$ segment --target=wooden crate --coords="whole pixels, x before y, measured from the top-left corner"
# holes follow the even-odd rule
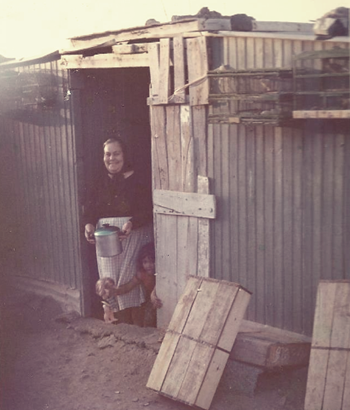
[[[176,307],[148,381],[147,387],[157,391],[161,394],[190,405],[194,405],[205,409],[209,409],[214,395],[230,353],[251,295],[248,291],[237,284],[229,282],[200,277],[189,277],[185,290]]]
[[[307,388],[305,402],[305,410],[345,410],[350,408],[350,281],[321,281],[318,288],[309,369],[308,373]]]

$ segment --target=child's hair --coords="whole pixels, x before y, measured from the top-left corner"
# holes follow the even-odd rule
[[[144,257],[149,257],[154,263],[155,261],[155,251],[154,244],[153,242],[149,242],[140,249],[137,260],[137,267],[138,271],[142,270],[143,268],[143,260],[146,258]]]
[[[101,297],[105,297],[107,292],[105,291],[108,291],[112,289],[115,285],[114,279],[107,277],[100,279],[96,282],[95,288],[96,290],[96,294]]]

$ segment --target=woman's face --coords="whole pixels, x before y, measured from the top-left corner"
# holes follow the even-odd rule
[[[123,167],[124,163],[124,156],[121,145],[117,142],[111,142],[104,147],[104,162],[107,169],[110,174],[115,174],[121,171]]]

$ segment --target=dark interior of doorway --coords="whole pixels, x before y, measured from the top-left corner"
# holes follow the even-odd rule
[[[145,68],[122,68],[118,69],[101,69],[81,70],[81,82],[83,86],[80,91],[82,143],[85,193],[86,195],[94,178],[104,166],[103,161],[103,142],[110,138],[120,138],[124,140],[134,165],[135,170],[148,177],[149,184],[151,184],[151,147],[149,109],[147,105],[147,98],[149,94],[149,70]],[[88,245],[87,251],[89,279],[85,283],[85,294],[90,294],[91,304],[91,316],[102,318],[102,312],[101,303],[94,291],[94,286],[98,277],[94,246]]]

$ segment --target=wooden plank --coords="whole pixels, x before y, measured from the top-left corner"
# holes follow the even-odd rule
[[[146,53],[148,52],[148,48],[150,44],[146,43],[142,44],[121,44],[113,46],[112,47],[113,53],[118,54],[129,54],[142,53]]]
[[[276,32],[300,32],[313,34],[313,24],[309,23],[301,23],[287,22],[265,21],[259,21],[253,20],[253,32],[257,31]]]
[[[188,192],[194,192],[195,186],[195,175],[194,144],[192,132],[191,115],[191,108],[187,105],[182,105],[180,118],[181,124],[181,160],[182,168],[181,172],[182,176],[182,182],[181,191]]]
[[[169,189],[175,191],[182,191],[182,180],[181,176],[182,166],[182,126],[180,126],[179,117],[180,119],[180,107],[182,110],[182,107],[174,105],[170,105],[165,107],[166,113],[166,124],[167,146],[168,159],[169,181]]]
[[[178,334],[167,332],[164,337],[162,344],[158,353],[154,364],[146,385],[146,387],[150,388],[157,391],[160,391],[171,361],[173,357],[174,353],[180,337],[180,335]]]
[[[184,43],[184,38],[181,36],[177,36],[173,38],[174,58],[174,97],[172,101],[176,103],[185,103],[185,89],[183,88],[185,84],[185,66]]]
[[[186,403],[190,405],[194,405],[200,390],[212,358],[215,351],[214,347],[210,346],[197,342],[197,343],[190,361],[189,365],[188,370],[184,379],[177,397],[177,399]]]
[[[305,400],[305,410],[322,410],[322,405],[324,397],[324,391],[326,383],[327,369],[329,356],[329,352],[328,348],[330,347],[334,307],[337,285],[334,283],[320,282],[318,288],[315,313],[311,354],[307,382],[307,388]],[[317,348],[324,348],[319,350]]]
[[[349,403],[350,403],[350,351],[349,353],[348,351],[346,360],[347,366],[346,371],[344,379],[344,384],[343,403],[343,407]]]
[[[215,195],[207,195],[195,193],[176,192],[172,191],[155,189],[153,193],[154,211],[156,213],[160,213],[172,215],[183,215],[201,217],[213,219],[216,215]]]
[[[186,40],[187,48],[187,59],[189,84],[190,102],[190,106],[209,104],[209,81],[206,76],[208,71],[208,59],[206,39],[205,37],[200,37],[198,38]]]
[[[62,56],[59,64],[62,68],[69,69],[84,69],[107,68],[119,68],[142,67],[149,67],[149,56],[146,54],[123,54],[117,55],[113,53],[105,54],[97,54],[93,56],[84,57],[83,55],[65,55],[63,58]]]
[[[234,343],[237,333],[238,333],[241,321],[243,318],[251,296],[249,292],[240,287],[239,288],[227,319],[225,327],[221,335],[217,345],[220,348],[230,352]]]
[[[342,401],[347,363],[346,361],[348,353],[350,350],[350,283],[336,282],[336,291],[334,305],[334,312],[331,335],[330,342],[330,348],[335,350],[330,350],[327,372],[326,384],[324,394],[323,406],[324,410],[342,410]],[[337,350],[338,349],[345,349],[343,350]]]
[[[168,102],[170,87],[170,39],[160,39],[160,57],[159,80],[159,103],[163,104],[167,104]]]
[[[303,366],[308,365],[309,361],[311,344],[311,339],[304,335],[245,320],[242,320],[231,354],[232,359],[254,365],[272,369],[287,366]]]
[[[206,376],[204,380],[195,403],[195,405],[204,409],[209,409],[213,398],[222,375],[226,365],[229,356],[227,352],[216,349],[212,359]]]
[[[155,107],[151,107],[152,143],[152,150],[153,166],[152,173],[154,177],[154,189],[169,189],[169,174],[167,158],[167,148],[165,126],[165,117],[166,119],[165,109],[163,106],[157,107],[153,106]]]
[[[158,101],[159,91],[159,53],[160,55],[159,48],[159,43],[153,43],[148,46],[149,65],[150,69],[151,85],[151,96],[152,98],[156,98]]]
[[[347,119],[345,118],[350,118],[350,110],[294,110],[293,113],[293,118],[316,118],[333,119],[331,118],[337,119],[342,118]]]
[[[198,221],[198,275],[204,277],[209,277],[210,265],[210,224],[209,220],[201,217]],[[209,194],[209,178],[199,175],[197,181],[198,189],[198,193],[203,194]]]
[[[177,253],[176,245],[177,243],[177,227],[176,229],[177,218],[171,217],[164,215],[157,214],[155,217],[157,230],[156,232],[157,254],[156,264],[157,274],[157,292],[160,298],[167,301],[163,308],[159,310],[157,318],[158,324],[159,327],[166,328],[170,321],[178,300],[176,291],[178,284]]]
[[[219,281],[211,281],[202,279],[203,280],[199,289],[197,295],[190,312],[185,326],[183,330],[183,334],[188,336],[194,339],[199,340],[202,332],[207,320],[209,314],[214,305],[215,296],[219,288]]]
[[[196,341],[188,338],[181,335],[178,343],[167,372],[166,378],[163,383],[160,393],[169,396],[173,398],[177,398],[181,387],[183,383],[187,373],[191,360],[194,351],[197,345]]]
[[[188,316],[192,308],[194,302],[197,296],[198,290],[201,286],[202,280],[200,277],[189,277],[187,283],[186,287],[177,304],[170,322],[168,328],[171,331],[175,332],[182,333],[182,332],[187,321]]]
[[[192,120],[192,132],[194,140],[194,153],[196,163],[195,165],[196,175],[208,176],[208,168],[207,149],[208,151],[207,142],[207,131],[206,110],[206,106],[191,106]]]
[[[187,217],[187,234],[186,257],[186,261],[185,272],[188,274],[193,275],[193,274],[197,275],[198,269],[198,218],[194,217]],[[182,216],[177,218],[183,218]]]
[[[221,335],[226,324],[226,320],[234,302],[239,289],[240,288],[234,284],[224,282],[220,283],[213,303],[212,308],[209,312],[200,335],[199,340],[216,346]]]

